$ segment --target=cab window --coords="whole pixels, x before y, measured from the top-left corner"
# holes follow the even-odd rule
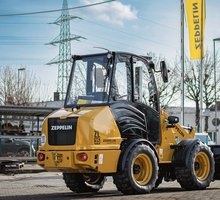
[[[112,89],[111,93],[112,99],[113,101],[124,100],[131,101],[132,88],[131,75],[131,68],[129,60],[128,61],[127,57],[121,57],[117,63],[116,62],[114,76],[112,83]]]
[[[149,99],[150,101],[149,87],[151,83],[150,80],[148,69],[144,62],[140,61],[142,60],[134,59],[133,65],[134,83],[134,101],[137,101],[145,104],[150,105]]]

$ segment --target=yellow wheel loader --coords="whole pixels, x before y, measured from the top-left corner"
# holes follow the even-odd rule
[[[118,190],[125,194],[141,194],[148,193],[163,181],[178,181],[182,188],[189,190],[204,189],[209,186],[214,177],[215,165],[213,154],[209,147],[201,143],[198,139],[194,139],[194,130],[189,127],[182,127],[178,122],[178,117],[168,115],[160,108],[159,98],[154,73],[157,72],[153,63],[150,58],[122,52],[106,52],[106,53],[81,56],[77,55],[73,56],[73,63],[64,108],[49,115],[44,121],[42,128],[42,134],[45,140],[38,153],[38,164],[49,171],[58,171],[63,172],[63,178],[68,188],[74,192],[80,193],[87,192],[96,192],[102,188],[107,176],[111,176]],[[160,70],[164,82],[168,82],[168,73],[165,62],[161,60]]]

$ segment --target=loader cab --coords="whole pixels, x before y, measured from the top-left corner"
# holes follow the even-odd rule
[[[123,100],[134,103],[141,103],[149,106],[158,111],[159,111],[159,101],[157,93],[157,89],[152,68],[150,66],[150,62],[142,57],[130,54],[122,53],[120,54],[116,54],[113,78],[112,80],[111,95],[112,100],[115,101]]]
[[[160,138],[159,135],[160,120],[159,115],[159,101],[155,79],[151,62],[145,58],[133,54],[120,52],[106,52],[108,53],[73,57],[73,65],[68,88],[65,104],[65,107],[78,108],[92,106],[109,106],[120,130],[122,137],[134,137],[145,138],[149,140],[153,143],[159,143]]]

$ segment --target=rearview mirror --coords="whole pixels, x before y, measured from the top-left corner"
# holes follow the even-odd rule
[[[155,71],[155,65],[151,60],[149,63],[149,67]]]
[[[177,124],[179,122],[179,118],[175,116],[169,116],[168,119],[168,123],[174,125],[172,124]]]
[[[164,83],[167,83],[168,81],[168,69],[167,69],[165,61],[161,61],[160,64],[160,69],[162,77]]]

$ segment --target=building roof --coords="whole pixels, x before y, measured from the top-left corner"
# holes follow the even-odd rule
[[[7,106],[3,105],[5,106],[0,106],[0,115],[7,115],[14,116],[12,115],[23,116],[35,116],[44,117],[51,113],[52,112],[58,109],[57,107],[40,107],[34,106],[36,107],[30,106],[22,106],[6,105]]]
[[[43,102],[36,102],[29,104],[32,106],[37,107],[41,107],[54,108],[58,108],[56,109],[63,107],[64,107],[64,101],[47,101]]]

